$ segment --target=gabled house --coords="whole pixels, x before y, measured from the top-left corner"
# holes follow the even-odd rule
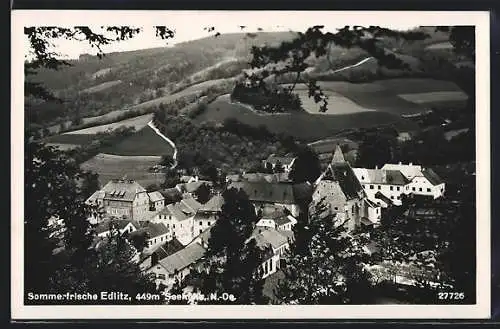
[[[271,183],[259,181],[257,182],[252,182],[244,181],[242,182],[234,182],[229,184],[229,188],[234,188],[238,190],[243,190],[247,195],[250,201],[254,204],[257,214],[261,208],[262,209],[269,206],[276,206],[286,208],[294,217],[298,217],[300,215],[301,205],[308,203],[312,194],[312,186],[308,183],[295,184],[291,183]]]
[[[172,235],[168,227],[163,223],[144,222],[141,227],[132,234],[144,234],[146,239],[146,250],[148,250],[164,243],[172,239]]]
[[[193,235],[201,234],[205,230],[210,227],[218,220],[220,215],[222,211],[222,205],[225,203],[223,198],[219,193],[211,198],[208,202],[201,206],[197,211],[193,219]]]
[[[431,197],[435,199],[443,196],[445,192],[445,182],[430,168],[423,168],[422,166],[409,163],[408,165],[400,163],[398,164],[385,164],[381,169],[390,170],[397,170],[401,172],[409,182],[405,187],[405,194],[411,194]]]
[[[289,238],[278,231],[274,229],[264,229],[262,230],[256,230],[246,242],[248,244],[251,240],[255,240],[256,246],[263,251],[263,261],[260,267],[260,274],[262,279],[263,279],[276,272],[280,269],[280,260],[284,253],[289,250],[290,244]]]
[[[128,220],[116,219],[108,219],[98,224],[94,229],[95,233],[96,233],[97,237],[105,237],[110,235],[113,230],[117,230],[120,234],[129,233],[133,233],[139,229],[139,223]]]
[[[90,205],[101,206],[105,213],[109,216],[138,221],[147,220],[149,216],[149,205],[150,201],[147,191],[139,184],[135,180],[119,179],[115,179],[110,181],[100,190],[96,192],[86,200],[86,203]]]
[[[154,273],[156,285],[164,285],[167,289],[171,288],[176,281],[182,282],[191,271],[191,270],[201,268],[201,262],[205,253],[205,248],[197,243],[193,243],[174,253],[164,258],[160,259],[147,270],[147,273]]]
[[[197,211],[203,206],[191,196],[173,204],[169,204],[154,216],[153,221],[158,223],[159,222],[164,223],[168,229],[172,232],[172,237],[176,237],[179,241],[185,245],[194,239],[194,217]]]
[[[292,230],[292,228],[298,221],[286,211],[282,208],[266,208],[262,213],[259,220],[256,224],[256,227],[269,228],[277,230],[284,230],[288,231]]]
[[[153,192],[149,192],[148,194],[150,201],[150,211],[159,211],[164,208],[165,204],[165,198],[159,191],[155,191]]]
[[[160,259],[163,259],[179,251],[185,247],[176,239],[174,238],[162,244],[159,244],[153,247],[143,251],[140,255],[138,261],[139,266],[142,271],[145,271],[149,269],[153,266],[157,264]]]
[[[319,216],[332,215],[336,216],[338,224],[342,223],[350,230],[354,229],[362,224],[362,218],[366,222],[377,223],[380,219],[380,211],[379,206],[370,202],[366,202],[367,198],[362,186],[350,165],[344,158],[341,149],[337,146],[331,161],[327,168],[316,181],[314,185],[314,191],[310,208],[310,213],[319,212]]]
[[[296,159],[296,157],[288,156],[276,156],[275,154],[271,154],[268,158],[262,161],[262,164],[264,168],[266,168],[274,170],[278,167],[282,167],[282,168],[285,173],[289,173],[291,170]]]
[[[356,176],[361,183],[368,198],[375,203],[381,206],[386,207],[390,205],[401,205],[401,195],[405,193],[406,186],[410,182],[399,170],[377,169],[353,168],[353,170]]]

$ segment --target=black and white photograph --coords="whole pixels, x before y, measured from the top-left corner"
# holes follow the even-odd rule
[[[490,316],[489,22],[487,12],[198,11],[52,11],[20,10],[12,12],[12,220],[12,310],[19,318],[187,318],[486,318]]]

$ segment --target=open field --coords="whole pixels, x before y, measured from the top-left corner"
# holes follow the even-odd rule
[[[120,80],[117,80],[113,81],[108,81],[95,86],[90,87],[85,89],[80,92],[84,93],[92,93],[99,92],[105,90],[114,86],[122,83],[122,81]]]
[[[63,134],[61,135],[57,135],[51,136],[43,140],[47,143],[52,144],[62,144],[83,145],[90,144],[95,137],[94,135],[88,134]]]
[[[138,131],[146,126],[151,119],[153,118],[153,114],[147,114],[120,121],[114,123],[97,126],[92,127],[79,130],[71,131],[63,134],[96,134],[100,132],[104,132],[108,130],[112,130],[116,129],[120,127],[134,127],[135,130]]]
[[[298,90],[297,93],[300,98],[302,103],[302,107],[308,112],[313,114],[324,115],[332,115],[345,114],[356,113],[361,112],[372,111],[372,109],[366,108],[359,105],[347,98],[335,92],[329,91],[324,91],[324,94],[328,96],[329,111],[325,112],[319,112],[319,104],[315,103],[313,98],[308,96],[308,91],[304,90]]]
[[[148,172],[149,168],[155,165],[160,161],[161,157],[157,156],[120,156],[101,153],[80,165],[82,169],[92,171],[99,174],[99,182],[101,186],[108,182],[111,179],[123,177],[125,174],[130,179],[137,180],[141,185],[145,187],[151,184],[161,184],[164,180],[164,174],[160,173],[152,173]]]
[[[465,94],[461,91],[457,85],[449,81],[420,78],[397,78],[393,79],[380,80],[368,83],[353,83],[341,81],[321,81],[317,84],[326,92],[332,92],[340,94],[360,107],[363,108],[387,112],[399,115],[420,113],[427,110],[427,106],[438,105],[444,101],[450,101],[450,98],[446,99],[436,97],[432,98],[428,96],[429,101],[424,103],[418,103],[410,101],[410,98],[417,98],[420,96],[410,97],[406,99],[398,96],[401,94],[411,94],[420,95],[424,93],[441,93],[453,95],[462,95],[459,101],[462,101]],[[339,98],[329,101],[329,111],[326,112],[334,115],[339,114],[335,111]],[[297,85],[296,89],[299,93],[306,93],[307,87],[303,85]],[[313,112],[320,107],[311,100]],[[455,96],[455,101],[459,96]]]
[[[278,133],[283,133],[307,141],[312,141],[332,136],[342,130],[349,128],[354,128],[369,127],[378,125],[393,124],[398,127],[406,129],[414,127],[413,123],[400,117],[400,116],[388,113],[376,111],[372,111],[333,115],[328,116],[312,114],[305,112],[301,113],[270,115],[261,115],[240,104],[235,104],[230,102],[228,95],[224,95],[217,98],[214,102],[210,103],[206,111],[201,114],[194,119],[195,122],[209,121],[216,122],[222,122],[228,118],[235,118],[241,122],[253,126],[265,125],[271,132]]]
[[[425,49],[431,49],[429,50],[436,49],[452,49],[453,47],[453,45],[448,41],[444,41],[446,42],[442,42],[431,44],[425,47]]]
[[[103,153],[125,156],[152,156],[173,155],[174,150],[168,143],[155,133],[151,127],[146,126],[139,131],[131,136],[116,144],[103,150]]]
[[[398,96],[406,100],[407,101],[419,104],[431,103],[435,102],[458,101],[466,101],[468,98],[464,92],[460,91],[441,91],[439,92],[416,93],[408,94],[399,94]]]

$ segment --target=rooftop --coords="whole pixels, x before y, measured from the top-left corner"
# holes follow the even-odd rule
[[[113,227],[116,229],[120,230],[124,228],[129,224],[131,223],[136,227],[134,228],[138,228],[138,225],[129,220],[115,219],[108,219],[98,224],[95,228],[95,232],[98,234],[103,233],[108,231]]]
[[[163,195],[159,192],[157,191],[153,191],[155,192],[149,192],[148,195],[149,197],[151,202],[155,202],[164,200],[165,199]]]
[[[408,184],[409,180],[398,170],[376,169],[352,168],[357,178],[362,182],[372,183],[377,184],[404,185]]]
[[[102,189],[105,194],[104,198],[107,199],[118,200],[133,201],[137,193],[146,192],[146,190],[139,184],[133,180],[120,179],[116,179],[108,182]]]
[[[428,168],[422,170],[422,173],[427,180],[433,185],[438,185],[444,183],[444,182],[432,169]]]
[[[189,245],[173,254],[172,254],[167,257],[160,260],[159,264],[164,267],[169,274],[174,274],[179,271],[197,262],[203,257],[205,253],[205,249],[198,242],[193,244]]]

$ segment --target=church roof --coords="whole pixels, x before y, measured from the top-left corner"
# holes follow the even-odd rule
[[[339,145],[337,145],[334,152],[332,160],[332,164],[337,163],[344,163],[345,161],[345,159],[342,151]]]

